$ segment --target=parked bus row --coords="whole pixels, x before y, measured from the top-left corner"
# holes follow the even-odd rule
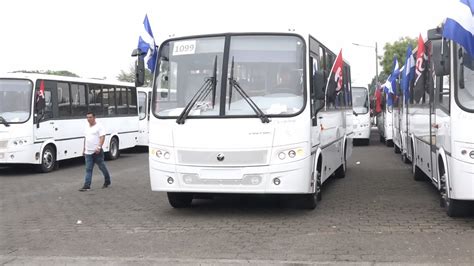
[[[413,51],[412,58],[416,59],[418,50],[422,49],[425,55],[423,61],[418,60],[419,80],[415,83],[416,77],[410,82],[408,94],[404,93],[398,81],[394,95],[384,95],[384,99],[388,97],[393,97],[393,106],[383,105],[384,111],[377,116],[379,131],[389,147],[393,144],[395,153],[401,154],[401,159],[406,163],[411,163],[413,178],[418,181],[428,180],[439,190],[441,206],[445,207],[449,216],[461,216],[467,212],[474,199],[474,62],[472,56],[459,44],[441,37],[441,27],[427,31],[427,41]]]
[[[103,148],[108,159],[117,159],[120,154],[120,150],[142,145],[146,146],[148,142],[148,113],[150,94],[150,89],[139,88],[139,106],[137,106],[137,89],[132,83],[112,82],[98,80],[46,75],[16,73],[0,76],[0,165],[31,164],[40,172],[49,172],[55,169],[58,161],[83,156],[85,119],[86,112],[94,112],[106,130],[106,138]],[[146,94],[144,101],[142,93]]]

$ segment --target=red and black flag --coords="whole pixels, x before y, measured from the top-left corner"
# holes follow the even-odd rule
[[[45,106],[45,92],[44,94],[45,89],[44,80],[42,80],[40,81],[39,90],[37,91],[36,102],[36,109],[38,110],[42,110]]]
[[[331,104],[332,103],[337,104],[337,95],[342,91],[343,87],[343,65],[342,48],[335,60],[330,72],[330,75],[326,85],[326,99],[327,103]]]
[[[424,94],[427,68],[427,61],[428,57],[427,56],[425,44],[420,34],[418,39],[417,56],[416,54],[415,70],[414,93],[414,102],[419,103]]]

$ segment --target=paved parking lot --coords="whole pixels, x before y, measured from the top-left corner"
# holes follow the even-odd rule
[[[260,264],[284,263],[351,262],[372,264],[376,262],[425,263],[461,263],[470,264],[474,262],[474,217],[448,218],[439,204],[437,192],[430,183],[412,181],[409,166],[402,163],[393,150],[378,143],[378,135],[373,134],[371,146],[355,147],[345,179],[330,180],[323,189],[323,200],[314,211],[302,210],[280,204],[277,199],[270,197],[221,197],[214,200],[199,200],[189,209],[174,209],[169,206],[165,193],[150,192],[147,154],[133,151],[124,153],[119,160],[107,162],[113,177],[111,188],[101,189],[103,179],[96,167],[93,180],[93,190],[85,193],[76,191],[82,186],[84,166],[81,159],[62,162],[59,170],[48,174],[35,174],[28,168],[0,168],[0,263],[5,264],[92,264],[237,264],[250,262]]]

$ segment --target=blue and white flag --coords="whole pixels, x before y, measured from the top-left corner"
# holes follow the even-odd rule
[[[410,44],[407,49],[406,56],[405,64],[401,71],[402,75],[401,76],[401,86],[403,94],[405,100],[405,104],[409,102],[410,96],[409,88],[411,80],[414,78],[415,70],[415,61],[412,54],[412,47]]]
[[[474,56],[474,12],[474,0],[461,0],[459,1],[453,1],[452,6],[450,6],[448,15],[443,27],[443,37],[450,39],[463,46],[470,55]]]
[[[387,79],[384,85],[385,91],[388,93],[395,94],[396,83],[396,79],[397,79],[400,73],[399,64],[396,56],[395,55],[394,59],[392,72]]]
[[[147,15],[146,15],[143,23],[144,27],[139,37],[138,46],[138,48],[142,51],[140,52],[145,52],[146,54],[144,59],[146,63],[149,70],[153,73],[155,69],[155,67],[157,56],[157,51],[154,38],[149,21]]]

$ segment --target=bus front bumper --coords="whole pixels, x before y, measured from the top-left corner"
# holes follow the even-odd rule
[[[39,155],[37,159],[35,154],[34,149],[32,149],[30,145],[29,146],[14,148],[15,149],[10,149],[0,150],[0,164],[32,164],[39,163]]]
[[[474,200],[474,164],[465,162],[452,158],[451,162],[452,166],[451,168],[452,170],[449,177],[449,182],[451,190],[450,194],[450,198],[460,200]]]
[[[205,167],[183,166],[159,163],[155,161],[150,163],[150,181],[152,191],[181,192],[210,193],[275,194],[304,194],[312,192],[311,181],[311,166],[310,157],[294,162],[290,163],[257,167],[241,167],[237,168]]]

